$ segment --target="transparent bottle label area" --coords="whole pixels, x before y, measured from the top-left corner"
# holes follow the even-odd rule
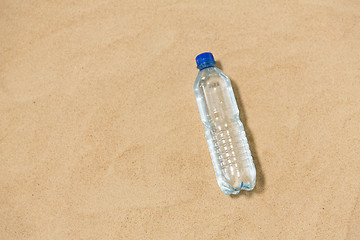
[[[256,179],[256,172],[249,146],[243,126],[239,118],[239,112],[234,95],[230,80],[217,68],[213,67],[200,71],[195,83],[194,88],[202,120],[205,126],[205,133],[210,152],[218,183],[222,191],[226,194],[236,194],[243,190],[251,190],[254,188]]]

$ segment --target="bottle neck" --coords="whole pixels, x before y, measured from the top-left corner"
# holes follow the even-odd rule
[[[197,67],[200,71],[207,68],[214,67],[215,65],[215,61],[211,61],[209,62],[204,62],[198,65]]]

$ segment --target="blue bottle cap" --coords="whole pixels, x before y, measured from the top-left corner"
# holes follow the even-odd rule
[[[199,54],[196,58],[197,68],[200,70],[210,67],[216,66],[215,65],[215,61],[212,53],[208,52],[206,52]]]

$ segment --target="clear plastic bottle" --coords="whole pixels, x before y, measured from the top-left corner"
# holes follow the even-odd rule
[[[251,154],[243,125],[239,118],[239,110],[234,95],[230,80],[220,69],[216,68],[214,58],[211,53],[207,52],[201,54],[196,57],[196,61],[199,72],[194,85],[194,90],[202,121],[205,126],[205,134],[215,171],[218,183],[222,191],[226,194],[236,194],[243,190],[251,191],[255,186],[256,178],[256,171]]]

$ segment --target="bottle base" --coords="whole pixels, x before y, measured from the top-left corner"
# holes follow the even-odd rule
[[[221,190],[227,195],[235,195],[239,194],[242,190],[246,191],[250,191],[254,189],[255,185],[256,184],[247,184],[241,183],[241,186],[239,188],[235,188],[226,186],[221,186]]]

